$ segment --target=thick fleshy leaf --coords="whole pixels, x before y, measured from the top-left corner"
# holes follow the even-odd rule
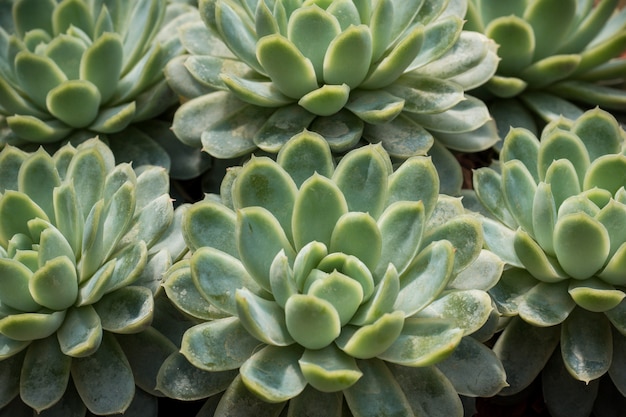
[[[504,268],[505,262],[493,252],[484,249],[480,251],[479,256],[454,278],[448,285],[449,287],[461,290],[466,290],[477,289],[486,291],[492,288],[499,282]]]
[[[72,378],[82,400],[92,413],[102,415],[118,413],[123,413],[130,404],[134,396],[135,386],[131,368],[121,348],[113,336],[109,334],[104,334],[102,344],[96,352],[89,356],[82,358],[77,358],[72,361],[71,372]]]
[[[451,14],[432,22],[425,27],[425,35],[423,45],[417,56],[410,65],[408,69],[410,71],[423,66],[436,60],[450,50],[458,39],[462,31],[463,23],[459,15]],[[451,3],[443,4],[436,4],[436,2],[429,2],[431,7],[422,7],[422,10],[434,11],[438,8],[445,7]],[[441,8],[437,12],[441,13]]]
[[[310,177],[316,172],[321,175],[330,178],[334,170],[334,166],[328,142],[328,137],[307,130],[303,130],[286,143],[281,149],[278,154],[277,159],[278,164],[286,171],[295,183],[297,187],[300,187],[304,181]]]
[[[400,274],[404,272],[405,268],[409,265],[417,253],[419,249],[425,223],[424,204],[422,201],[415,202],[399,201],[390,205],[382,214],[378,220],[378,225],[382,239],[382,243],[380,259],[374,271],[374,275],[378,277],[382,276],[388,268],[389,263],[393,264]]]
[[[616,285],[623,285],[625,278],[623,272],[626,265],[626,242],[624,242],[611,258],[607,264],[604,268],[598,275],[602,280],[608,283]]]
[[[400,159],[406,159],[418,155],[424,155],[430,150],[433,145],[434,140],[433,135],[418,123],[402,113],[390,121],[382,124],[365,124],[363,134],[363,138],[372,144],[381,142],[384,148],[390,156]]]
[[[116,260],[112,259],[97,269],[92,275],[85,278],[79,282],[79,289],[76,302],[76,306],[79,307],[92,304],[96,302],[106,293],[109,286],[109,282],[112,279],[116,264]]]
[[[519,228],[514,236],[513,245],[517,256],[525,268],[538,280],[550,283],[564,281],[569,275],[563,270],[556,259],[546,254],[539,244],[532,239],[529,234]]]
[[[583,142],[589,154],[590,161],[593,161],[603,155],[615,153],[619,153],[622,145],[622,140],[620,139],[619,126],[613,115],[597,108],[586,112],[580,117],[574,121],[571,132],[577,135]]]
[[[427,415],[433,417],[463,417],[463,406],[459,397],[455,389],[445,375],[434,366],[420,367],[409,367],[388,363],[387,365],[392,372],[406,394],[407,399],[410,403],[413,410],[421,410]],[[418,412],[414,411],[417,416]]]
[[[285,406],[285,402],[270,403],[251,391],[243,381],[242,375],[236,375],[232,382],[228,387],[220,399],[215,410],[215,414],[220,415],[241,415],[239,416],[254,415],[260,417],[278,417]]]
[[[374,65],[370,73],[362,84],[362,87],[368,89],[377,89],[385,87],[392,83],[403,74],[412,63],[415,58],[419,54],[426,37],[424,26],[418,25],[410,30],[383,58]],[[377,54],[376,38],[374,36],[374,50],[373,54],[375,58]]]
[[[176,264],[181,266],[169,269],[163,280],[163,286],[168,299],[178,308],[184,312],[194,317],[206,320],[209,320],[223,316],[224,313],[219,310],[205,298],[202,295],[193,282],[190,265],[182,261]]]
[[[97,351],[100,347],[103,336],[102,328],[99,317],[95,310],[91,305],[69,309],[64,322],[57,332],[58,341],[62,352],[69,356],[76,357],[87,357]]]
[[[577,379],[586,383],[598,378],[608,371],[613,356],[611,326],[609,321],[603,314],[586,311],[580,308],[575,308],[561,327],[561,350],[566,368]]]
[[[232,189],[233,204],[236,210],[244,207],[257,206],[263,207],[270,211],[274,217],[278,220],[287,236],[291,236],[291,224],[293,207],[297,189],[296,185],[287,173],[277,164],[268,158],[252,158],[239,173]]]
[[[20,378],[20,397],[26,404],[39,412],[48,408],[60,400],[67,388],[70,372],[71,358],[61,352],[55,337],[51,336],[30,344],[25,356]]]
[[[593,162],[586,173],[582,187],[586,190],[596,187],[607,190],[614,195],[620,188],[624,186],[626,182],[622,176],[614,174],[623,171],[626,167],[626,155],[608,155],[600,157]]]
[[[376,359],[367,360],[358,362],[357,363],[364,375],[353,385],[344,391],[344,396],[351,412],[354,414],[365,417],[373,417],[387,415],[391,415],[412,417],[414,414],[408,399],[393,374],[383,361]]]
[[[333,152],[338,153],[345,152],[354,148],[362,136],[365,124],[359,117],[346,109],[342,109],[337,113],[330,116],[316,117],[310,125],[311,130],[318,133],[323,136]]]
[[[351,319],[363,300],[363,289],[357,281],[337,271],[333,272],[320,279],[315,280],[307,289],[307,294],[314,296],[327,301],[331,303],[339,315],[341,326],[345,325]]]
[[[101,320],[102,329],[115,333],[127,334],[139,332],[149,326],[152,321],[154,310],[153,295],[149,288],[138,286],[129,286],[117,290],[104,296],[101,300],[96,303],[94,307]]]
[[[16,260],[3,258],[0,261],[0,275],[3,277],[0,281],[0,302],[4,305],[25,312],[34,312],[42,308],[34,299],[29,289],[29,283],[34,273],[26,266]]]
[[[17,176],[18,186],[18,190],[28,195],[32,200],[35,203],[44,210],[51,220],[55,220],[55,213],[53,207],[53,198],[54,188],[60,185],[60,178],[53,160],[48,153],[41,148],[22,163]]]
[[[323,68],[323,79],[325,83],[337,85],[346,84],[352,89],[357,88],[365,78],[369,70],[369,66],[372,58],[372,39],[370,31],[366,25],[355,25],[348,28],[331,41],[324,57]],[[344,4],[349,4],[352,2],[344,2]]]
[[[157,389],[169,397],[187,401],[205,399],[211,396],[222,392],[228,387],[238,374],[238,370],[234,371],[212,372],[203,370],[192,364],[180,353],[175,352],[164,361],[157,376]]]
[[[246,288],[258,293],[261,289],[258,284],[254,281],[239,260],[217,249],[210,247],[203,247],[195,251],[191,259],[191,273],[193,281],[204,298],[219,309],[230,314],[236,314],[235,290],[239,288]]]
[[[421,245],[424,246],[436,241],[445,240],[451,243],[454,248],[454,272],[460,272],[476,259],[482,248],[482,228],[479,220],[475,217],[471,215],[459,215],[448,221],[432,228],[425,233]]]
[[[269,273],[271,264],[274,258],[283,249],[290,260],[296,256],[289,240],[277,219],[267,209],[257,206],[241,208],[237,213],[236,239],[240,258],[247,271],[257,282],[263,288],[267,290],[271,289]]]
[[[385,314],[391,312],[399,291],[400,286],[398,273],[393,265],[389,264],[386,271],[376,286],[373,295],[364,303],[358,309],[350,321],[350,324],[359,325],[371,324]]]
[[[348,206],[345,198],[341,191],[333,181],[318,174],[314,174],[302,184],[295,201],[292,221],[293,239],[297,251],[310,242],[317,241],[329,246],[332,232],[338,219],[348,211]]]
[[[404,103],[403,110],[414,113],[438,113],[450,109],[464,99],[462,87],[454,83],[434,77],[407,74],[386,89],[397,97],[404,99]]]
[[[357,257],[371,270],[376,266],[381,256],[382,240],[381,233],[374,219],[370,214],[362,212],[352,211],[339,218],[331,236],[329,252],[340,252]]]
[[[453,385],[458,393],[462,395],[482,397],[487,397],[492,396],[499,392],[503,388],[507,386],[505,371],[500,361],[490,348],[470,337],[464,337],[456,348],[448,358],[436,365],[446,376]],[[477,374],[472,374],[473,370],[480,366],[481,372]],[[476,375],[472,378],[468,378],[468,375]]]
[[[485,29],[485,34],[499,44],[498,54],[502,59],[498,65],[498,74],[506,76],[516,76],[519,74],[533,62],[533,57],[536,46],[536,37],[530,24],[518,16],[504,16],[493,20],[489,23]]]
[[[267,402],[276,403],[285,401],[298,395],[305,387],[307,382],[299,367],[298,361],[302,354],[302,349],[298,346],[294,345],[289,347],[266,346],[245,362],[240,369],[240,374],[244,383],[249,390]]]
[[[390,173],[390,161],[379,146],[374,145],[368,147],[360,148],[347,154],[338,165],[333,175],[333,179],[345,197],[350,211],[358,211],[367,213],[375,219],[382,213],[387,195],[388,177]]]
[[[409,159],[397,168],[395,172],[389,176],[388,195],[387,205],[389,206],[396,201],[422,201],[425,209],[426,218],[430,217],[438,200],[440,183],[437,171],[430,157],[415,156]]]
[[[465,100],[461,101],[452,107],[442,112],[433,114],[407,113],[407,116],[418,123],[426,129],[447,134],[455,134],[471,132],[485,125],[491,118],[486,105],[480,100],[470,96],[466,96]]]
[[[341,329],[341,319],[339,314],[332,303],[326,300],[313,295],[296,294],[289,298],[285,306],[285,318],[286,326],[291,336],[301,345],[309,349],[320,349],[326,347],[339,336]]]
[[[626,295],[622,290],[618,289],[602,280],[598,278],[593,277],[588,279],[579,281],[574,281],[571,283],[568,291],[578,306],[593,312],[605,312],[617,306],[623,300]]]
[[[295,99],[299,99],[306,94],[318,87],[315,69],[312,63],[302,53],[295,45],[281,35],[269,35],[259,40],[257,44],[257,56],[259,61],[273,82],[280,91],[287,96]]]
[[[259,345],[259,341],[250,335],[237,318],[231,317],[210,321],[194,326],[185,332],[181,345],[181,353],[195,366],[203,370],[215,372],[237,369],[256,351]]]
[[[343,109],[350,97],[350,87],[346,84],[337,85],[325,84],[324,85],[303,95],[298,102],[298,104],[311,113],[320,116],[331,116]]]
[[[15,71],[20,86],[27,95],[41,108],[46,108],[46,97],[49,91],[61,84],[62,82],[67,80],[67,77],[51,58],[34,54],[34,53],[23,51],[18,53],[15,59]]]
[[[536,61],[545,57],[557,50],[561,42],[565,39],[569,32],[570,26],[574,19],[578,3],[576,0],[559,1],[551,0],[542,0],[533,3],[528,6],[524,13],[524,19],[530,24],[537,39],[550,39],[550,42],[538,42],[534,54],[534,60]]]
[[[18,341],[28,341],[36,339],[41,339],[49,336],[56,332],[62,324],[65,317],[65,311],[49,313],[26,313],[10,315],[0,319],[0,332],[5,336]]]
[[[534,133],[527,129],[523,128],[511,128],[507,134],[500,153],[500,160],[507,161],[516,159],[522,161],[537,183],[539,182],[539,175],[537,170],[538,156],[540,146],[539,141]]]
[[[374,322],[360,327],[348,326],[344,327],[336,341],[337,346],[352,357],[363,359],[369,359],[381,354],[391,347],[400,335],[405,321],[403,311],[395,311],[383,315]]]
[[[34,273],[29,281],[28,286],[34,300],[42,306],[57,311],[66,309],[75,303],[78,293],[78,279],[75,265],[70,259],[64,256],[60,256],[49,261]]]
[[[82,57],[80,63],[80,79],[88,81],[95,85],[100,94],[102,103],[106,103],[114,94],[121,74],[123,57],[123,48],[122,41],[118,33],[112,32],[106,32],[99,37],[87,48]]]
[[[437,363],[446,358],[459,343],[463,335],[463,330],[455,327],[451,321],[431,318],[407,318],[401,333],[394,343],[384,352],[378,355],[379,358],[397,364],[414,367],[425,367]]]
[[[609,234],[602,224],[585,213],[567,214],[557,221],[554,231],[554,248],[561,267],[571,276],[578,279],[585,279],[592,276],[605,264],[610,248]]]
[[[74,130],[61,121],[54,119],[45,121],[30,115],[18,115],[6,117],[6,121],[10,129],[20,138],[27,140],[31,142],[43,144],[56,142],[66,137]]]
[[[341,28],[338,20],[332,15],[322,8],[318,7],[310,7],[305,6],[297,8],[289,17],[287,29],[287,37],[297,48],[312,64],[318,81],[321,81],[323,74],[324,57],[329,46],[333,39],[340,34]],[[260,44],[257,44],[257,51],[260,52]],[[264,61],[259,57],[259,59],[265,68]]]
[[[545,182],[550,184],[552,195],[554,199],[557,212],[565,200],[580,193],[581,191],[581,187],[576,170],[572,162],[567,159],[560,159],[554,161],[549,167],[545,175]]]
[[[10,239],[15,235],[20,233],[28,235],[30,234],[27,224],[29,220],[37,218],[47,221],[49,221],[48,217],[44,211],[37,205],[25,194],[17,191],[7,190],[2,196],[0,200],[0,242],[5,247]]]
[[[519,392],[530,385],[539,374],[558,345],[561,333],[559,326],[545,327],[538,327],[529,323],[518,317],[514,317],[506,327],[494,346],[493,350],[502,363],[507,375],[508,387],[503,388],[502,394],[511,395]]]
[[[335,392],[344,390],[354,384],[362,375],[354,359],[343,352],[333,345],[331,345],[319,350],[306,350],[298,362],[301,370],[307,382],[316,389],[323,392]]]
[[[309,127],[312,121],[316,118],[315,114],[296,104],[280,107],[271,114],[265,123],[256,133],[253,139],[256,145],[261,149],[267,152],[274,153],[278,152],[292,137],[299,134]]]
[[[576,136],[569,132],[558,129],[542,136],[540,150],[538,156],[538,169],[540,178],[546,178],[548,170],[553,161],[561,159],[566,159],[570,161],[578,174],[579,184],[583,184],[584,174],[588,167],[590,162],[588,153],[582,141]]]
[[[568,316],[575,307],[575,303],[567,292],[569,284],[566,280],[561,282],[551,283],[541,282],[531,289],[524,295],[519,304],[519,315],[527,322],[539,327],[552,326],[562,323]]]
[[[246,330],[254,337],[261,341],[271,345],[280,346],[285,346],[293,344],[294,340],[286,323],[285,312],[276,302],[264,299],[254,294],[247,289],[236,289],[235,298],[237,309],[237,313],[241,323]]]
[[[322,243],[316,241],[312,241],[304,246],[298,253],[293,263],[293,279],[298,290],[302,291],[305,285],[306,280],[313,269],[317,267],[322,260],[328,253],[327,247]]]
[[[400,277],[400,291],[393,309],[404,311],[406,317],[412,316],[433,301],[446,286],[452,273],[454,260],[454,249],[451,243],[445,240],[434,242],[422,250],[419,254]]]
[[[126,128],[130,123],[134,121],[137,107],[135,101],[129,103],[125,103],[111,107],[105,108],[101,108],[96,118],[89,127],[89,130],[101,133],[114,133],[119,132]]]
[[[278,90],[274,83],[267,81],[262,81],[250,80],[231,74],[225,73],[220,75],[221,82],[227,87],[241,100],[257,106],[268,107],[280,107],[293,102],[293,98],[288,97]]]
[[[481,328],[487,321],[492,310],[491,299],[487,293],[483,291],[475,289],[448,292],[434,301],[417,315],[419,317],[427,317],[440,318],[452,322],[455,328],[463,330],[464,336],[472,334]]]
[[[294,417],[304,415],[308,415],[312,417],[339,417],[342,415],[343,403],[343,395],[341,391],[326,393],[318,390],[314,388],[309,384],[300,394],[289,401],[287,416]]]
[[[215,248],[234,257],[238,256],[238,252],[235,241],[236,216],[234,212],[222,205],[209,202],[200,202],[191,206],[184,218],[182,230],[185,241],[191,250],[196,250],[206,246]]]

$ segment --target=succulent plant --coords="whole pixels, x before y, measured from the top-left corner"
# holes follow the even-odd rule
[[[155,303],[153,297],[160,289],[162,274],[187,250],[180,231],[181,211],[175,214],[168,193],[168,175],[162,167],[146,167],[138,174],[128,164],[116,164],[110,149],[97,139],[91,139],[76,147],[65,145],[52,156],[42,149],[28,154],[8,144],[0,154],[0,372],[0,412],[17,415],[8,410],[30,408],[47,415],[84,416],[87,410],[96,415],[116,414],[127,411],[126,415],[141,416],[154,415],[156,402],[155,377],[160,364],[156,355],[147,364],[144,352],[168,356],[177,347],[151,326]],[[128,408],[134,398],[142,405],[132,412]]]
[[[619,0],[515,0],[502,2],[497,0],[470,0],[465,28],[483,33],[499,44],[498,53],[501,59],[495,76],[474,93],[486,101],[502,132],[507,132],[510,126],[527,128],[537,135],[545,123],[563,115],[573,120],[579,117],[587,107],[599,106],[605,109],[625,111],[626,107],[626,93],[622,88],[626,72],[626,60],[622,55],[626,50],[626,10],[617,9]]]
[[[278,154],[277,162],[265,156],[254,157],[242,167],[231,169],[223,182],[221,198],[210,197],[190,207],[183,219],[183,234],[192,256],[172,266],[163,285],[172,303],[201,322],[183,335],[181,351],[166,360],[160,372],[158,388],[167,395],[187,401],[226,392],[200,415],[275,415],[288,404],[289,415],[341,416],[343,397],[352,416],[404,415],[461,416],[463,411],[457,392],[469,395],[492,395],[505,385],[504,374],[491,351],[469,335],[482,328],[491,316],[492,303],[486,292],[499,278],[503,262],[483,249],[480,223],[473,215],[465,214],[459,199],[440,195],[437,173],[429,157],[418,156],[408,159],[393,173],[390,158],[379,143],[350,151],[335,167],[328,142],[316,133],[305,131],[289,140]],[[464,373],[475,366],[481,368],[481,377],[468,381]]]
[[[120,132],[132,123],[153,118],[177,102],[177,97],[168,86],[163,74],[164,65],[173,57],[184,52],[176,34],[176,27],[190,17],[191,6],[173,5],[157,0],[107,1],[63,0],[15,0],[12,7],[14,30],[0,28],[0,115],[5,117],[8,128],[1,132],[0,143],[22,144],[26,142],[41,144],[53,143],[73,137],[90,138],[97,134],[102,136]]]
[[[341,153],[353,148],[362,138],[371,143],[381,142],[388,154],[404,159],[430,151],[442,164],[455,162],[445,148],[468,152],[486,149],[499,139],[484,103],[463,93],[485,82],[494,74],[497,64],[495,45],[481,34],[462,31],[467,0],[434,1],[364,0],[308,1],[296,0],[201,0],[199,4],[200,18],[181,27],[181,40],[190,54],[171,60],[166,69],[166,75],[172,87],[188,100],[176,113],[172,127],[180,140],[219,158],[229,158],[248,154],[258,148],[275,154],[289,138],[306,128],[327,138],[334,152]]]
[[[496,354],[502,359],[510,385],[502,394],[513,394],[528,386],[543,368],[544,394],[553,416],[588,416],[598,389],[599,378],[607,372],[621,394],[626,395],[623,349],[626,343],[626,232],[623,225],[626,220],[626,169],[625,134],[613,116],[599,109],[586,112],[574,121],[565,118],[549,123],[543,131],[540,140],[527,129],[513,128],[504,141],[498,169],[482,168],[474,172],[475,194],[491,218],[484,218],[483,225],[486,246],[508,264],[500,281],[490,291],[501,313],[512,318],[494,347]],[[577,392],[575,402],[564,400],[572,397],[572,392]]]

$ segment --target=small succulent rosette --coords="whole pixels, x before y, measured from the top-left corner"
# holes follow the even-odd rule
[[[22,416],[29,408],[45,415],[84,416],[87,410],[96,415],[125,413],[132,416],[156,415],[155,376],[160,365],[156,351],[166,356],[176,349],[175,345],[151,326],[155,308],[154,295],[159,290],[163,273],[187,250],[179,229],[183,210],[175,214],[168,192],[169,182],[166,171],[161,167],[144,168],[139,175],[127,164],[116,165],[110,149],[97,139],[90,139],[76,148],[66,144],[52,156],[42,150],[29,154],[11,146],[5,147],[0,154],[0,412]],[[134,398],[139,406],[128,409]]]
[[[574,121],[563,119],[548,124],[539,139],[524,128],[512,129],[504,142],[499,169],[481,168],[474,173],[475,194],[491,217],[484,219],[483,227],[486,245],[509,265],[498,284],[490,292],[503,315],[514,316],[493,348],[504,364],[510,385],[502,393],[513,394],[528,386],[543,369],[544,394],[553,416],[588,416],[597,392],[600,377],[607,373],[621,394],[626,395],[626,382],[623,371],[626,342],[626,234],[626,155],[624,151],[624,133],[613,116],[599,109],[593,109]],[[574,391],[580,401],[568,401]]]
[[[190,54],[173,59],[166,68],[166,76],[175,90],[188,100],[176,113],[172,129],[180,140],[219,158],[230,158],[248,154],[258,148],[274,154],[294,135],[306,129],[317,132],[327,139],[333,152],[342,153],[353,148],[363,138],[371,143],[381,143],[388,153],[399,158],[423,155],[433,147],[433,158],[452,165],[455,161],[445,148],[468,152],[487,149],[498,140],[496,129],[483,102],[463,93],[490,80],[497,67],[496,45],[481,34],[461,30],[468,1],[402,0],[361,1],[347,0],[201,0],[199,4],[200,18],[181,27],[181,41]]]
[[[191,16],[192,6],[172,5],[160,0],[135,0],[112,2],[77,0],[15,0],[12,10],[14,31],[0,29],[0,115],[4,116],[9,129],[2,132],[1,143],[21,144],[25,142],[39,144],[58,142],[83,132],[83,137],[118,133],[132,123],[152,119],[177,103],[177,96],[170,89],[163,75],[163,68],[169,60],[183,52],[176,28]]]
[[[183,221],[183,234],[191,251],[190,258],[173,266],[164,283],[167,295],[183,311],[202,322],[185,332],[180,352],[166,360],[158,376],[160,390],[176,398],[188,400],[212,396],[202,415],[274,415],[287,407],[290,415],[359,416],[403,415],[463,416],[459,393],[476,396],[494,394],[506,383],[502,368],[491,351],[469,335],[492,323],[492,301],[484,289],[493,286],[501,274],[502,262],[490,252],[482,250],[482,231],[478,218],[465,213],[459,199],[439,195],[438,175],[429,157],[411,157],[393,173],[390,158],[381,145],[371,145],[349,152],[335,167],[328,142],[315,132],[303,131],[285,144],[275,161],[267,157],[254,157],[242,167],[232,169],[223,184],[221,201],[210,199],[192,205]],[[480,370],[480,378],[466,379],[466,374]]]
[[[481,94],[475,93],[487,101],[491,112],[499,126],[506,132],[509,126],[526,127],[537,135],[545,123],[537,124],[537,116],[544,121],[551,121],[563,115],[573,120],[582,115],[585,107],[598,106],[606,109],[626,111],[626,93],[623,89],[626,71],[626,59],[622,56],[626,49],[626,11],[618,8],[619,0],[586,1],[568,0],[514,0],[510,1],[488,0],[469,0],[466,29],[484,33],[499,45],[498,54],[501,59],[495,76],[481,88]]]

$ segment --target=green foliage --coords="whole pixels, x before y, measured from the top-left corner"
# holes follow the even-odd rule
[[[42,149],[29,155],[9,145],[0,152],[1,189],[0,202],[0,355],[0,409],[19,400],[38,412],[61,406],[83,415],[86,409],[95,414],[104,415],[125,412],[135,397],[135,380],[145,392],[155,393],[154,382],[144,375],[133,358],[146,347],[134,342],[138,337],[159,347],[169,355],[174,349],[173,344],[161,342],[162,336],[151,327],[155,309],[154,294],[159,290],[162,273],[186,250],[184,244],[169,227],[177,222],[168,193],[169,181],[164,168],[151,167],[138,174],[127,164],[116,164],[110,149],[97,139],[90,139],[76,148],[66,145],[51,156]]]
[[[547,377],[563,382],[550,382],[567,388],[567,377],[588,383],[596,380],[611,369],[613,361],[621,362],[622,351],[613,351],[613,343],[619,343],[626,335],[623,312],[626,302],[624,267],[626,263],[626,234],[621,226],[626,219],[626,174],[625,134],[613,116],[599,109],[588,111],[574,121],[562,119],[549,123],[542,133],[541,141],[527,130],[520,128],[512,129],[502,147],[499,173],[491,168],[481,168],[474,173],[476,196],[491,217],[484,219],[485,245],[509,264],[500,281],[490,292],[503,314],[519,316],[505,330],[494,349],[503,360],[512,385],[503,391],[510,394],[520,391],[530,383],[545,365],[560,340],[561,358],[554,359],[568,370],[556,377],[552,372],[560,367],[546,367]],[[583,395],[592,396],[585,409],[577,411],[577,415],[589,415],[596,391],[590,389]],[[559,415],[567,415],[556,401],[547,398],[552,410]],[[612,378],[618,389],[624,390],[621,378]],[[520,338],[527,338],[531,333],[533,342],[520,344]],[[551,390],[557,396],[561,390]],[[538,327],[529,331],[529,325]],[[520,361],[521,357],[534,359]]]
[[[503,264],[482,248],[482,233],[478,219],[465,213],[459,199],[438,195],[438,177],[429,157],[411,157],[393,172],[389,156],[380,145],[371,145],[349,152],[335,167],[327,140],[306,130],[289,140],[278,154],[278,163],[266,157],[254,157],[224,181],[221,201],[206,200],[193,205],[184,217],[183,233],[192,256],[171,269],[164,284],[167,294],[181,310],[203,322],[184,333],[181,350],[186,360],[209,375],[239,370],[219,404],[221,412],[241,412],[251,393],[262,400],[258,413],[270,412],[276,404],[288,404],[289,412],[319,412],[339,416],[343,412],[337,402],[343,395],[353,416],[379,415],[393,409],[410,416],[425,407],[437,408],[428,392],[441,391],[447,402],[441,407],[456,416],[463,415],[455,384],[461,384],[460,392],[470,395],[494,395],[504,384],[504,375],[494,355],[473,338],[464,337],[478,331],[491,315],[492,303],[485,290],[496,284]],[[158,388],[174,398],[189,398],[172,367],[179,366],[176,353],[161,369]],[[470,365],[484,368],[484,379],[463,386],[458,363],[472,350]],[[456,288],[472,278],[483,282],[472,289]],[[425,374],[430,375],[423,384],[401,382]],[[484,268],[486,259],[496,268]],[[386,387],[379,392],[373,386]]]

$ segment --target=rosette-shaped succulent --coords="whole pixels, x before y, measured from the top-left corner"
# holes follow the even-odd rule
[[[154,295],[160,288],[162,275],[186,248],[179,231],[180,217],[175,215],[168,193],[168,175],[162,167],[145,168],[139,175],[127,164],[116,165],[110,149],[97,139],[90,139],[76,148],[66,144],[52,156],[42,150],[29,154],[7,145],[0,154],[0,364],[0,407],[10,415],[19,415],[9,411],[27,406],[38,412],[77,416],[85,415],[86,410],[98,415],[118,414],[127,410],[127,415],[145,416],[154,414],[156,403],[155,381],[151,382],[142,352],[171,351],[176,348],[151,326],[154,310]],[[144,405],[133,412],[126,409],[136,397]],[[145,406],[146,397],[153,399],[151,407]],[[160,363],[153,363],[153,375]]]
[[[183,219],[183,235],[192,252],[190,258],[173,266],[164,283],[167,295],[181,310],[205,322],[186,330],[180,353],[171,356],[160,371],[158,389],[176,398],[191,399],[226,391],[216,405],[215,415],[274,415],[288,405],[290,415],[341,416],[344,397],[351,416],[403,415],[462,416],[462,409],[457,392],[473,395],[492,395],[505,385],[503,372],[491,351],[469,335],[481,328],[489,319],[493,304],[485,290],[498,280],[503,263],[483,247],[479,220],[465,212],[458,198],[439,196],[437,172],[428,157],[411,157],[393,173],[390,158],[379,144],[362,147],[347,154],[335,168],[327,140],[307,130],[292,138],[279,152],[277,162],[267,157],[255,157],[225,177],[221,202],[212,199],[194,204]],[[475,366],[482,376],[468,381],[464,375]]]
[[[599,106],[603,108],[624,111],[626,107],[626,93],[622,87],[626,72],[626,59],[620,56],[626,51],[626,10],[617,9],[619,0],[514,0],[510,1],[488,0],[470,0],[465,29],[482,32],[499,44],[498,54],[501,58],[496,75],[481,88],[481,94],[476,93],[488,102],[490,110],[503,132],[508,132],[509,126],[529,128],[537,135],[542,126],[536,127],[537,115],[545,122],[558,118],[561,114],[573,120],[584,112],[579,106]]]
[[[14,33],[0,28],[0,115],[5,115],[9,130],[3,131],[2,143],[14,143],[28,142],[41,144],[56,142],[67,138],[79,131],[87,131],[86,137],[119,132],[132,123],[153,118],[178,101],[177,97],[169,88],[163,74],[163,68],[170,59],[183,51],[175,27],[187,18],[181,5],[168,6],[167,2],[158,0],[102,1],[68,0],[15,0],[12,8]]]
[[[393,156],[402,158],[426,154],[435,139],[441,144],[464,152],[488,149],[498,138],[484,103],[463,92],[486,82],[495,72],[497,61],[494,44],[481,34],[462,31],[467,1],[399,0],[364,1],[204,0],[198,3],[202,20],[182,26],[180,38],[191,55],[172,60],[165,72],[173,88],[183,96],[192,99],[179,109],[174,120],[174,132],[185,143],[198,147],[219,158],[229,158],[249,153],[258,148],[275,154],[289,138],[306,128],[319,133],[327,139],[335,152],[344,152],[354,147],[362,137],[372,143],[380,143]]]
[[[523,128],[512,129],[502,145],[500,172],[490,168],[481,168],[474,173],[475,193],[492,218],[484,218],[485,245],[509,264],[500,281],[490,292],[503,315],[514,316],[495,346],[495,351],[503,361],[510,386],[502,392],[511,394],[527,387],[546,365],[543,373],[545,398],[554,416],[586,416],[590,414],[598,387],[598,379],[607,372],[622,395],[626,395],[626,381],[624,377],[624,347],[626,343],[626,240],[626,155],[624,151],[624,133],[612,115],[595,108],[574,121],[563,119],[548,124],[541,136],[541,140]],[[576,391],[577,402],[566,401]],[[553,362],[546,364],[554,351]]]

